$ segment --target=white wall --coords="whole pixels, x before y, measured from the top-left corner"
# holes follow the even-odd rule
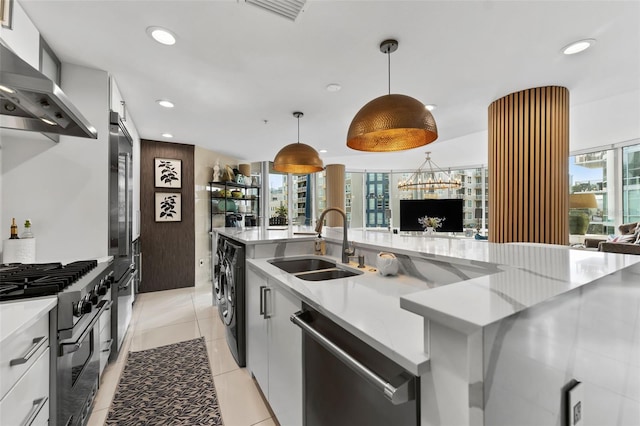
[[[98,131],[98,140],[65,136],[61,136],[59,144],[52,143],[37,133],[10,131],[2,130],[2,202],[0,207],[2,219],[14,217],[19,225],[23,224],[25,218],[31,218],[37,242],[36,262],[59,261],[64,263],[75,260],[102,257],[108,254],[108,178],[109,174],[108,153],[108,105],[109,95],[108,76],[106,72],[74,65],[63,64],[61,85],[69,98]]]

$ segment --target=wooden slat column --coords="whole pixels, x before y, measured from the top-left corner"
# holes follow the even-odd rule
[[[331,164],[326,166],[326,207],[337,207],[345,210],[345,165],[339,164]],[[341,216],[336,212],[329,212],[326,217],[326,225],[332,227],[338,226],[340,227],[343,225]]]
[[[532,242],[567,245],[569,241],[568,222],[568,196],[569,114],[569,92],[565,87],[548,86],[529,89],[510,94],[493,102],[488,108],[489,170],[489,240],[495,242]]]

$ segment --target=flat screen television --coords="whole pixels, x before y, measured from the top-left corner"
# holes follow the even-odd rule
[[[400,231],[423,231],[423,228],[417,219],[425,216],[445,218],[441,227],[436,229],[437,232],[463,232],[463,199],[421,199],[419,200],[400,200]]]

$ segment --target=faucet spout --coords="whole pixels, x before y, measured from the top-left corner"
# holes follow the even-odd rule
[[[323,223],[325,216],[328,212],[333,211],[338,212],[342,216],[343,222],[343,233],[342,256],[341,263],[349,263],[349,255],[353,254],[353,250],[349,246],[348,242],[347,227],[347,220],[346,213],[340,208],[334,207],[327,208],[321,213],[316,225],[315,231],[320,236],[322,231]]]

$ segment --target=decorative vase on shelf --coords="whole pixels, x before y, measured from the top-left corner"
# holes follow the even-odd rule
[[[424,229],[424,234],[429,236],[434,234],[435,230],[435,228],[433,227],[429,227],[429,226]]]

